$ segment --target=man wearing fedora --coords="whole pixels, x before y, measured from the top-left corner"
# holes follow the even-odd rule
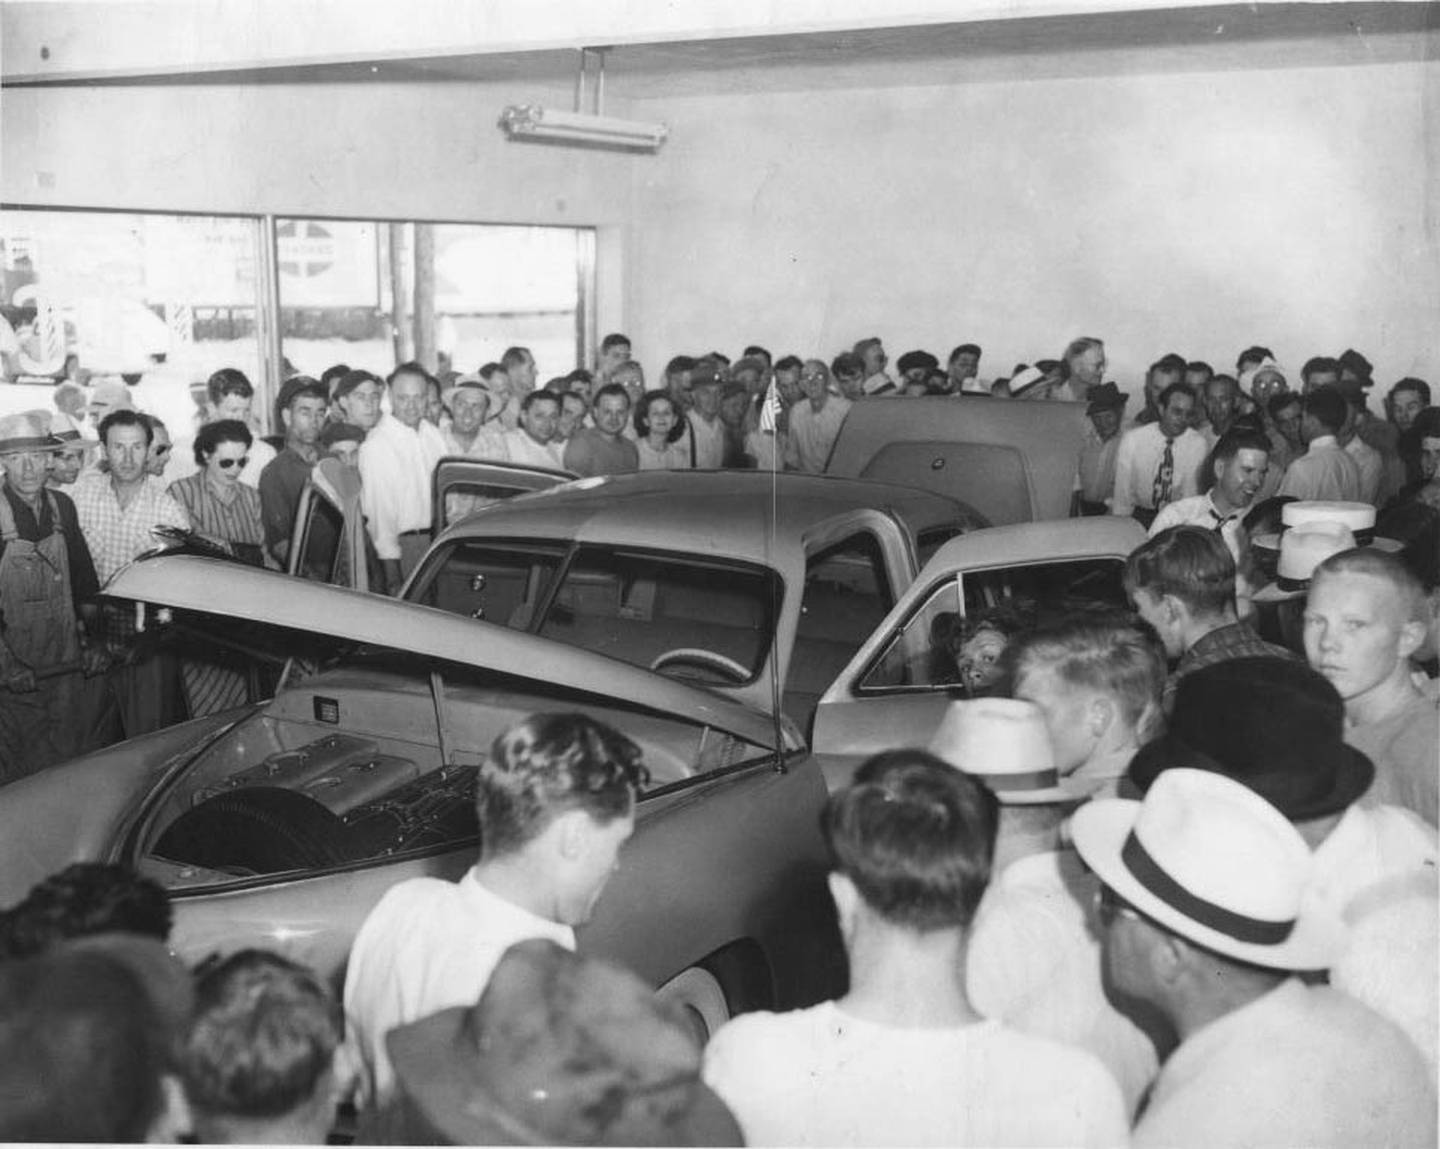
[[[1434,698],[1421,691],[1413,679],[1411,659],[1425,641],[1428,614],[1423,587],[1399,557],[1370,547],[1337,553],[1316,566],[1305,608],[1304,639],[1308,662],[1335,686],[1346,706],[1346,740],[1372,758],[1377,772],[1373,798],[1410,808],[1434,827],[1440,818],[1440,718]]]
[[[395,1100],[365,1133],[381,1143],[495,1145],[503,1144],[720,1146],[744,1144],[733,1114],[701,1077],[701,1052],[680,1010],[657,999],[652,989],[631,971],[580,956],[547,938],[518,941],[503,953],[478,1001],[447,1009],[394,1030],[387,1041],[399,1085]]]
[[[1255,656],[1294,659],[1294,653],[1262,640],[1250,626],[1239,619],[1236,607],[1236,564],[1226,544],[1216,532],[1196,526],[1176,526],[1161,532],[1136,549],[1126,560],[1124,584],[1138,614],[1156,630],[1174,667],[1163,694],[1167,713],[1177,684],[1199,667],[1232,658]]]
[[[921,749],[876,754],[859,768],[850,787],[831,796],[822,823],[833,860],[829,881],[850,966],[850,990],[838,1000],[786,1013],[749,1013],[734,1019],[716,1033],[705,1051],[705,1078],[736,1114],[748,1145],[1112,1145],[1124,1143],[1126,1123],[1118,1088],[1100,1063],[1086,1052],[1023,1033],[982,1017],[968,999],[958,976],[973,915],[989,880],[998,816],[996,798],[980,781]],[[1035,762],[1003,779],[1017,791],[1053,789],[1054,772],[1035,771]],[[1034,745],[1046,746],[1042,726]]]
[[[62,446],[50,433],[48,413],[35,411],[0,418],[0,465],[5,473],[0,496],[0,784],[107,744],[118,732],[101,673],[109,663],[97,630],[99,580],[72,501],[66,494],[46,488],[53,456]]]
[[[1105,974],[1112,992],[1149,1005],[1172,1027],[1179,1044],[1164,1063],[1131,1139],[1141,1147],[1294,1146],[1426,1145],[1435,1143],[1435,1094],[1422,1057],[1400,1029],[1340,990],[1296,976],[1329,968],[1342,940],[1339,923],[1327,915],[1303,913],[1314,866],[1309,846],[1285,817],[1250,788],[1215,772],[1174,767],[1161,773],[1143,800],[1097,799],[1078,810],[1071,826],[1076,849],[1100,879]]]
[[[1100,976],[1100,953],[1093,914],[1095,881],[1060,835],[1063,823],[1093,789],[1065,773],[1054,751],[1053,723],[1041,707],[1018,698],[951,702],[930,747],[947,764],[983,782],[999,800],[999,817],[992,877],[971,927],[963,964],[965,992],[982,1015],[1029,1034],[1081,1048],[1096,1056],[1120,1086],[1127,1115],[1134,1112],[1157,1069],[1156,1049],[1149,1036],[1105,999]],[[1150,660],[1163,677],[1163,665],[1157,653]],[[1150,704],[1158,707],[1158,676]]]
[[[1079,507],[1081,514],[1089,516],[1109,513],[1109,502],[1114,494],[1116,458],[1128,394],[1121,392],[1112,381],[1091,388],[1086,410],[1090,426],[1084,437],[1079,458]]]
[[[540,936],[574,949],[574,927],[587,921],[617,864],[619,851],[633,829],[635,799],[647,776],[638,746],[622,734],[581,714],[537,714],[499,735],[477,773],[476,804],[481,840],[480,860],[457,882],[418,877],[391,887],[362,924],[350,953],[343,1000],[354,1043],[363,1059],[373,1102],[384,1103],[393,1090],[393,1075],[384,1039],[392,1029],[438,1010],[475,1004],[501,954],[515,941]]]
[[[1264,659],[1239,659],[1207,667],[1188,677],[1178,690],[1169,729],[1163,737],[1143,747],[1132,763],[1129,780],[1143,795],[1165,770],[1176,767],[1214,771],[1248,786],[1287,817],[1313,851],[1313,867],[1305,909],[1345,920],[1348,932],[1331,968],[1331,980],[1401,1026],[1435,1068],[1437,1043],[1437,993],[1440,989],[1440,905],[1435,886],[1437,854],[1436,830],[1407,809],[1373,802],[1375,767],[1365,755],[1344,741],[1344,706],[1336,690],[1319,673],[1297,662],[1279,665]]]

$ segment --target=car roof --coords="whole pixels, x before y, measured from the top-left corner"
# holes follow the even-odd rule
[[[1105,515],[1002,526],[948,540],[929,560],[917,581],[947,571],[1018,565],[1035,562],[1107,556],[1124,557],[1145,541],[1146,533],[1138,522],[1128,516]]]
[[[500,502],[451,527],[446,539],[487,538],[509,535],[606,543],[723,556],[773,564],[774,551],[798,549],[807,531],[829,519],[861,508],[893,511],[914,533],[943,524],[981,525],[973,511],[962,502],[915,488],[829,476],[732,470],[728,471],[651,471],[583,480]]]
[[[761,746],[775,746],[774,719],[743,703],[597,653],[475,619],[389,597],[343,588],[219,559],[163,554],[132,563],[114,575],[101,592],[106,596],[275,625],[497,671],[539,683],[587,693],[714,726]]]

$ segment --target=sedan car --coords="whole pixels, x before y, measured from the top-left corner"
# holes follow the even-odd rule
[[[146,627],[203,629],[216,641],[263,657],[272,650],[283,668],[273,698],[237,712],[188,722],[29,777],[6,788],[0,818],[7,859],[0,901],[15,902],[32,883],[77,859],[127,863],[169,889],[176,914],[173,946],[188,959],[252,944],[274,948],[339,979],[354,933],[387,888],[417,874],[456,879],[476,860],[479,843],[473,800],[476,767],[499,732],[537,711],[582,711],[621,730],[641,746],[652,780],[638,804],[636,831],[592,921],[579,932],[581,949],[625,963],[688,1008],[704,1030],[741,1008],[795,1005],[824,998],[840,985],[842,957],[824,884],[825,855],[818,824],[826,783],[801,742],[747,704],[615,660],[473,618],[210,558],[165,554],[130,565],[106,586],[107,595],[141,604]]]

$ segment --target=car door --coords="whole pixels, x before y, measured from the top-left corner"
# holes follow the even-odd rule
[[[955,645],[965,630],[989,612],[1012,611],[1029,626],[1057,620],[1067,609],[1083,606],[1126,607],[1121,578],[1125,556],[1145,539],[1144,531],[1132,519],[1110,516],[998,527],[961,536],[944,544],[838,677],[818,705],[810,743],[815,753],[848,761],[885,749],[926,743],[949,702],[971,696],[955,662]]]
[[[578,478],[573,472],[505,462],[488,461],[453,455],[442,458],[435,468],[432,481],[433,533],[436,537],[451,523],[489,504],[521,494],[547,489]]]

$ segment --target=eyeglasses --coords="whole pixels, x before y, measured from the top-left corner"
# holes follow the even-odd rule
[[[1094,895],[1093,906],[1096,919],[1103,928],[1109,929],[1118,917],[1126,917],[1138,921],[1144,917],[1110,887],[1102,883]]]
[[[225,458],[216,460],[219,467],[224,470],[228,470],[237,466],[241,468],[245,467],[249,461],[249,455],[238,458]]]

